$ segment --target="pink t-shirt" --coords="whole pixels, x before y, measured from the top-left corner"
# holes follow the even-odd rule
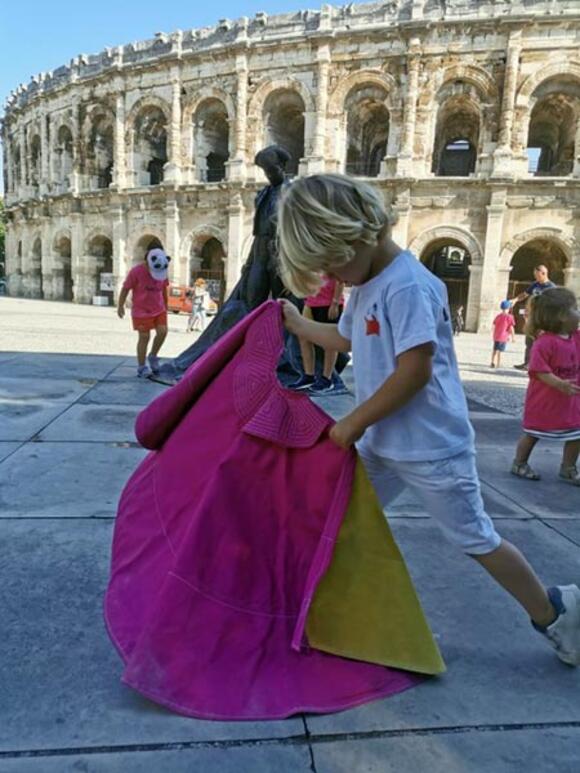
[[[164,295],[164,288],[170,284],[168,280],[163,281],[154,279],[149,272],[148,268],[142,263],[132,268],[126,278],[122,288],[132,291],[132,306],[131,311],[132,317],[141,318],[158,316],[166,311]]]
[[[333,279],[327,279],[322,286],[316,295],[307,297],[305,301],[306,306],[313,307],[329,307],[333,301],[337,280]],[[341,293],[339,301],[339,306],[344,306],[344,299]]]
[[[512,314],[507,314],[501,313],[495,318],[493,323],[494,327],[494,334],[493,336],[494,342],[504,343],[508,341],[515,326],[515,319]]]
[[[576,331],[568,339],[552,333],[544,333],[533,343],[528,371],[530,379],[526,396],[523,423],[524,428],[548,431],[572,429],[580,429],[580,395],[569,396],[545,384],[535,376],[539,373],[551,373],[560,378],[576,384],[580,386],[580,331]]]

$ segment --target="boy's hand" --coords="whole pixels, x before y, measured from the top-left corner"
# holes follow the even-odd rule
[[[278,302],[282,308],[284,324],[287,330],[291,333],[297,335],[299,334],[299,329],[302,321],[302,317],[297,307],[289,301],[285,299],[278,299]]]
[[[120,319],[123,319],[125,315],[125,308],[122,306],[118,306],[117,309],[117,314]]]
[[[364,429],[361,429],[355,421],[349,415],[334,424],[329,433],[329,438],[339,446],[346,449],[350,448],[364,433]]]
[[[563,381],[559,389],[565,394],[569,396],[575,396],[580,395],[580,386],[572,382]]]
[[[338,320],[339,312],[339,305],[337,301],[332,301],[329,307],[328,314],[328,319],[332,321]]]

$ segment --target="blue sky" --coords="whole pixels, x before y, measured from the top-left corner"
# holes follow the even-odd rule
[[[69,62],[72,57],[82,53],[95,53],[108,46],[114,46],[151,37],[158,31],[169,32],[179,28],[184,29],[206,26],[216,23],[220,18],[237,18],[241,16],[252,16],[260,10],[272,14],[306,8],[319,9],[322,0],[234,0],[216,0],[212,2],[201,2],[194,0],[140,0],[58,0],[51,2],[36,0],[10,0],[2,5],[0,20],[0,105],[2,109],[7,96],[19,83],[27,83],[32,75],[53,69]]]

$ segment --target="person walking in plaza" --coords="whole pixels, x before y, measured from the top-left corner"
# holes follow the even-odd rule
[[[577,462],[580,451],[580,332],[578,328],[580,318],[575,295],[565,288],[553,288],[532,299],[528,324],[528,332],[537,339],[532,347],[528,371],[529,383],[526,395],[523,422],[524,434],[519,441],[511,471],[516,476],[529,480],[539,480],[540,476],[531,468],[528,462],[535,445],[541,439],[564,441],[564,446],[559,477],[566,482],[580,487],[580,473],[577,467]]]
[[[525,290],[512,300],[512,304],[521,302],[540,294],[548,289],[556,287],[555,283],[549,280],[549,274],[548,269],[545,265],[541,264],[534,268],[534,282],[529,285]],[[534,340],[532,337],[526,334],[524,362],[513,367],[519,370],[527,370],[530,357],[530,353]]]
[[[315,347],[307,340],[299,339],[304,375],[297,381],[290,385],[290,388],[298,391],[305,390],[312,394],[324,394],[333,390],[332,374],[336,364],[338,352],[330,349],[324,349],[322,371],[320,376],[316,378],[316,358]],[[344,304],[343,290],[344,284],[334,279],[327,279],[322,286],[317,294],[307,297],[304,304],[303,314],[307,319],[311,319],[324,324],[337,323],[341,316]]]
[[[522,553],[499,535],[484,508],[475,462],[474,437],[456,362],[446,287],[410,251],[401,249],[391,238],[392,215],[386,211],[383,196],[368,184],[345,176],[328,174],[299,178],[283,193],[279,210],[279,236],[282,279],[292,292],[304,296],[312,294],[323,274],[355,286],[339,324],[321,324],[303,317],[291,303],[281,300],[285,324],[290,332],[324,348],[352,352],[357,408],[334,424],[329,435],[342,448],[356,447],[383,506],[387,506],[406,486],[415,493],[446,536],[459,550],[475,559],[528,613],[536,630],[550,643],[563,663],[580,665],[580,590],[576,585],[544,587]]]
[[[192,303],[192,310],[188,320],[187,331],[192,332],[196,331],[201,332],[205,329],[206,319],[207,286],[205,280],[201,277],[196,279],[191,297]]]
[[[143,262],[132,268],[126,278],[119,296],[117,312],[120,319],[124,319],[126,299],[131,292],[131,312],[133,328],[138,333],[137,350],[137,377],[145,378],[159,371],[159,363],[158,354],[167,336],[168,328],[167,317],[168,295],[168,266],[171,258],[161,249],[156,248],[148,251]],[[155,331],[155,336],[148,356],[147,356],[151,331]]]
[[[508,340],[514,341],[515,320],[511,312],[512,303],[508,300],[505,300],[500,303],[501,313],[494,318],[493,327],[493,346],[491,362],[490,368],[500,368],[501,354],[506,351]]]

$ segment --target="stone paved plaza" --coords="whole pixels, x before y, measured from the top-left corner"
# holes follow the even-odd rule
[[[484,773],[576,773],[580,768],[580,673],[564,666],[548,651],[514,603],[496,588],[477,565],[449,547],[412,497],[401,497],[389,515],[449,669],[447,673],[401,695],[330,716],[299,716],[285,721],[232,723],[199,721],[173,715],[120,685],[121,663],[106,635],[101,614],[116,503],[123,484],[145,453],[135,442],[132,425],[137,412],[165,387],[134,378],[133,339],[129,321],[117,321],[114,310],[40,301],[0,298],[0,747],[0,773],[136,772],[315,773]],[[507,473],[516,438],[526,376],[510,368],[523,356],[521,338],[505,357],[505,370],[491,372],[487,367],[490,347],[487,337],[465,334],[456,341],[477,441],[484,498],[500,532],[523,549],[547,584],[580,582],[580,494],[556,479],[559,448],[540,447],[534,463],[545,479],[535,484],[515,479]],[[166,355],[178,354],[188,344],[184,317],[171,317]],[[326,398],[323,407],[337,416],[349,409],[350,397]]]

